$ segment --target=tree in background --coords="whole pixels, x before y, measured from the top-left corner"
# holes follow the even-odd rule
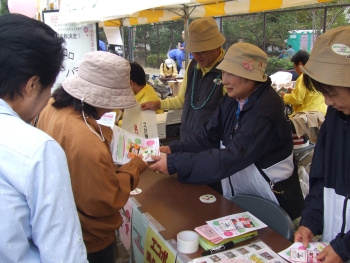
[[[8,7],[7,4],[7,0],[0,0],[0,4],[1,6],[0,11],[0,15],[6,14],[9,13]]]

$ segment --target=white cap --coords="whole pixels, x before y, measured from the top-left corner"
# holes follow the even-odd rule
[[[167,66],[169,68],[173,66],[172,60],[171,59],[167,59],[166,58],[165,63]]]

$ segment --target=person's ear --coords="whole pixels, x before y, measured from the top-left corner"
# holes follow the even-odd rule
[[[41,88],[40,77],[38,76],[32,76],[27,82],[25,85],[25,88],[24,86],[23,91],[26,95],[31,96],[35,93],[35,89],[36,91]]]

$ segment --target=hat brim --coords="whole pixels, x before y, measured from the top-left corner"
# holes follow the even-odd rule
[[[225,42],[225,37],[220,34],[218,36],[209,40],[199,41],[188,41],[188,43],[186,43],[186,50],[189,52],[202,52],[212,50],[221,47]]]
[[[127,88],[118,89],[116,88],[114,89],[103,87],[87,81],[80,77],[79,78],[78,74],[68,78],[62,82],[63,89],[69,94],[75,98],[80,100],[80,99],[84,98],[84,102],[92,106],[107,109],[124,109],[134,107],[136,104],[136,100],[133,92],[130,86]],[[84,89],[81,88],[84,87]]]
[[[313,79],[321,83],[333,86],[348,87],[349,85],[350,65],[333,64],[321,62],[314,61],[309,59],[307,63],[303,67],[301,64],[300,68],[301,72],[309,76]]]
[[[241,66],[239,66],[236,64],[235,64],[224,58],[224,60],[215,68],[222,70],[240,77],[255,81],[261,82],[265,82],[267,79],[268,78],[266,74],[260,72],[252,71],[247,70]]]

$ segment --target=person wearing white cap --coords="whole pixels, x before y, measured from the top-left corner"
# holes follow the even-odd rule
[[[308,243],[316,235],[322,235],[321,241],[330,242],[322,252],[317,255],[318,262],[331,263],[350,262],[350,168],[349,164],[350,154],[350,40],[350,26],[343,26],[328,31],[317,38],[306,65],[299,67],[304,74],[304,83],[309,90],[321,92],[325,98],[325,103],[329,106],[327,112],[325,120],[320,130],[315,148],[310,175],[310,189],[305,201],[306,208],[302,213],[299,229],[295,232],[294,241],[303,243],[304,247],[308,247]]]
[[[222,180],[223,195],[229,199],[234,195],[241,194],[247,194],[259,196],[281,205],[292,219],[299,217],[304,205],[298,175],[293,163],[293,147],[291,126],[283,112],[283,102],[271,86],[271,79],[266,76],[267,54],[254,45],[246,43],[236,43],[229,48],[222,62],[216,68],[222,70],[222,81],[227,90],[227,94],[220,101],[213,115],[207,123],[202,124],[198,132],[189,136],[179,142],[177,148],[166,146],[161,147],[161,151],[169,154],[158,156],[152,156],[156,163],[150,166],[151,169],[166,174],[172,174],[177,173],[178,180],[183,183],[194,184],[206,184]],[[283,182],[293,187],[292,191],[278,190],[274,188],[274,183]],[[285,197],[289,200],[296,199],[291,202],[287,203]],[[280,193],[284,191],[284,196]]]
[[[63,65],[65,41],[49,26],[39,21],[20,14],[8,14],[0,16],[0,121],[1,125],[0,136],[0,263],[24,262],[29,263],[47,263],[62,262],[87,263],[86,249],[82,240],[82,232],[74,200],[66,157],[62,148],[53,138],[29,124],[40,112],[46,106],[51,94],[51,88]]]
[[[160,77],[168,78],[175,77],[176,77],[178,73],[176,65],[174,61],[174,60],[167,58],[169,59],[165,59],[165,60],[160,66]]]
[[[132,107],[137,103],[130,85],[130,65],[128,61],[121,57],[107,52],[98,51],[87,53],[80,64],[78,73],[63,81],[62,87],[55,90],[51,99],[40,115],[37,123],[37,127],[52,136],[63,148],[67,157],[75,201],[83,232],[83,236],[88,254],[89,263],[115,263],[115,231],[120,227],[122,220],[119,211],[126,204],[131,190],[135,188],[139,180],[139,176],[147,167],[140,157],[136,157],[115,171],[110,149],[113,132],[111,128],[98,124],[96,120],[100,119],[103,114],[114,109],[122,109]]]

